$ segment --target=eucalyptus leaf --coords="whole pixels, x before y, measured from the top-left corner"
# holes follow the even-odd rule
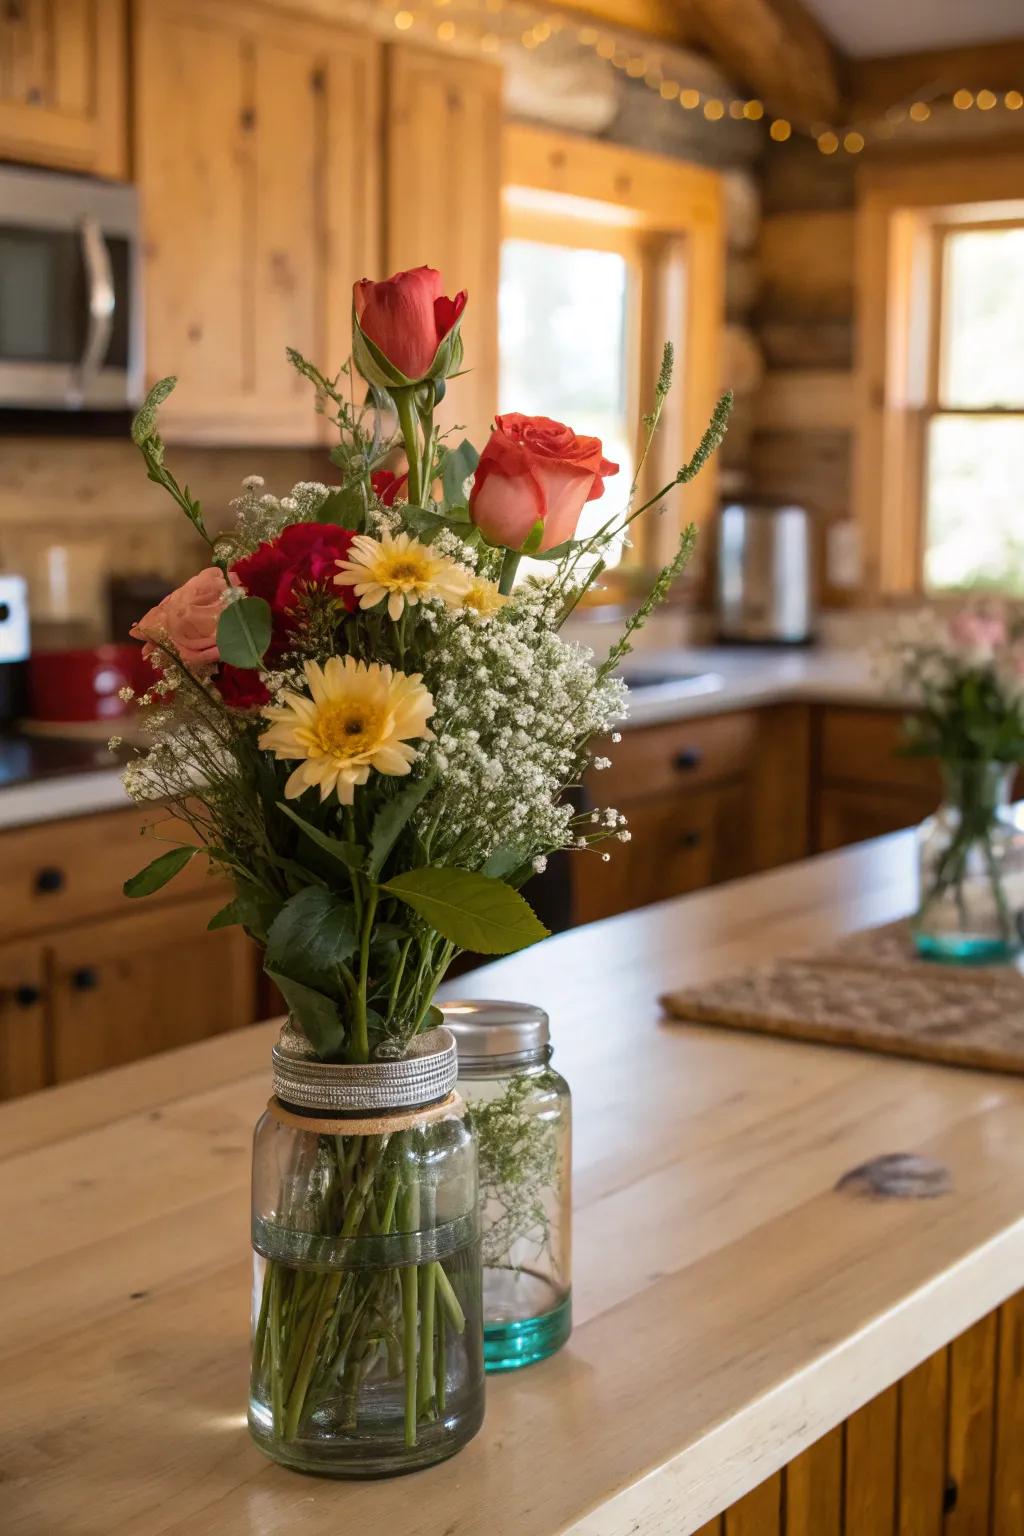
[[[304,835],[310,839],[315,845],[352,871],[358,871],[362,869],[366,851],[357,844],[333,837],[317,828],[302,817],[284,802],[280,801],[277,808],[301,829]]]
[[[321,1060],[329,1060],[338,1057],[344,1044],[345,1029],[336,1003],[318,991],[266,966],[266,973],[277,986],[283,997],[289,1012]]]
[[[432,772],[408,785],[383,805],[375,817],[371,834],[367,872],[371,879],[377,879],[384,864],[404,828],[433,785],[435,776]]]
[[[333,524],[356,533],[364,531],[366,522],[366,507],[363,493],[359,486],[352,485],[332,490],[321,504],[317,513],[317,520],[322,523]]]
[[[262,597],[244,597],[227,605],[221,613],[217,628],[217,644],[221,660],[242,669],[257,669],[262,665],[263,657],[270,643],[272,631],[272,616],[270,606]]]
[[[502,879],[511,874],[521,866],[526,860],[526,856],[521,848],[510,846],[505,846],[494,849],[483,866],[482,874],[495,879]]]
[[[457,447],[446,454],[442,468],[441,480],[445,504],[452,516],[456,506],[465,501],[465,482],[475,471],[479,462],[479,453],[467,439],[463,439]]]
[[[171,849],[157,857],[123,884],[124,896],[135,898],[146,896],[160,889],[178,874],[201,849],[195,846],[184,846]]]
[[[441,935],[460,948],[486,954],[505,954],[524,948],[547,935],[548,931],[539,921],[523,897],[502,882],[477,873],[458,869],[426,866],[396,876],[380,887],[410,907]]]
[[[265,962],[267,968],[320,991],[334,994],[341,990],[340,968],[355,952],[358,940],[352,906],[323,887],[309,886],[292,896],[282,907],[269,929]]]

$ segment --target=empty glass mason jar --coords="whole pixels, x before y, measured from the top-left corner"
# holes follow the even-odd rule
[[[1012,958],[1022,947],[1021,921],[1024,910],[1024,830],[1015,823],[1010,806],[1011,787],[1017,766],[988,761],[944,762],[945,798],[938,811],[918,829],[919,906],[914,925],[914,945],[925,958],[965,963],[996,962]]]
[[[343,1477],[383,1476],[422,1468],[452,1455],[476,1433],[484,1407],[478,1181],[475,1142],[457,1092],[455,1046],[448,1032],[439,1028],[415,1039],[405,1059],[359,1066],[326,1064],[317,1059],[302,1036],[287,1026],[274,1050],[274,1095],[255,1130],[251,1221],[254,1261],[249,1429],[261,1450],[291,1468]]]
[[[459,1087],[469,1107],[469,1118],[477,1139],[481,1187],[485,1365],[488,1371],[510,1370],[546,1358],[565,1343],[571,1331],[571,1101],[568,1083],[550,1066],[549,1020],[544,1010],[527,1004],[497,1001],[458,1001],[442,1005],[445,1022],[458,1043]]]

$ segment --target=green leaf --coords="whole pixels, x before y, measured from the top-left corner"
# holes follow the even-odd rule
[[[358,942],[351,905],[321,886],[308,886],[286,901],[271,925],[267,940],[265,963],[267,968],[323,992],[336,992],[341,988],[340,968],[354,953]]]
[[[534,558],[544,561],[559,561],[583,547],[586,541],[570,539],[545,551],[535,553]]]
[[[482,874],[495,879],[502,879],[517,870],[526,860],[527,856],[522,849],[511,845],[494,849],[483,866]]]
[[[136,874],[124,882],[123,895],[134,898],[146,896],[160,889],[179,873],[201,849],[194,845],[173,848],[157,857]]]
[[[451,513],[455,506],[464,502],[465,494],[464,488],[466,480],[474,473],[479,462],[479,453],[467,439],[463,439],[457,447],[446,454],[442,468],[441,479],[445,503]]]
[[[266,974],[274,981],[282,995],[290,1014],[322,1061],[339,1056],[344,1041],[345,1029],[336,1003],[316,990],[294,980],[265,966]]]
[[[269,929],[282,906],[281,899],[263,888],[247,884],[238,886],[234,899],[214,915],[207,925],[208,931],[239,925],[260,943],[265,944]]]
[[[231,665],[245,669],[258,669],[262,664],[263,657],[270,643],[272,630],[272,618],[270,606],[264,599],[257,597],[246,597],[228,604],[221,613],[217,628],[217,644],[221,660]]]
[[[371,879],[376,879],[402,831],[433,785],[436,776],[431,772],[406,787],[381,807],[374,820],[370,841],[370,852],[367,864],[367,872]]]
[[[134,444],[141,447],[155,432],[157,410],[170,395],[176,386],[178,380],[173,376],[167,376],[157,381],[150,390],[144,402],[133,419],[131,426],[131,437]]]
[[[541,542],[543,538],[545,524],[542,519],[537,519],[519,549],[520,553],[530,556],[537,554]]]
[[[361,532],[365,530],[366,516],[366,508],[363,494],[359,486],[346,486],[330,492],[320,506],[317,513],[317,521],[336,525],[353,532]]]
[[[278,801],[278,809],[300,828],[304,835],[310,839],[314,844],[351,870],[358,871],[362,869],[366,850],[356,844],[335,838],[313,826],[283,801]]]
[[[548,930],[544,928],[522,896],[501,882],[481,874],[457,869],[427,866],[394,877],[381,888],[405,903],[439,933],[460,948],[486,954],[503,954],[519,950],[547,936]]]
[[[241,925],[244,921],[238,901],[233,899],[211,917],[206,926],[208,931],[213,931],[237,925]]]

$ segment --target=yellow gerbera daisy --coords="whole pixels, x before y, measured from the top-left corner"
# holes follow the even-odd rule
[[[334,791],[342,804],[353,804],[354,788],[367,782],[371,768],[388,775],[407,775],[417,754],[410,739],[433,740],[433,734],[425,723],[434,712],[434,701],[420,674],[408,675],[378,663],[333,656],[322,667],[310,660],[303,664],[310,697],[286,690],[283,704],[262,711],[270,726],[259,738],[260,748],[273,751],[278,760],[303,759],[286,782],[285,798],[297,798],[309,787],[318,786],[322,803]]]
[[[471,611],[475,620],[481,622],[488,620],[495,616],[509,600],[507,596],[500,593],[498,585],[484,577],[478,575],[470,578],[470,584],[463,597],[461,606]]]
[[[354,538],[347,558],[338,562],[339,572],[334,579],[337,585],[353,587],[363,609],[373,608],[387,597],[389,617],[395,622],[400,618],[407,603],[411,608],[423,600],[441,598],[448,606],[459,607],[471,579],[466,571],[408,534],[383,532],[379,540],[364,534]]]

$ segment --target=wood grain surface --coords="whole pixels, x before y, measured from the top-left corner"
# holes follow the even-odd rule
[[[4,1536],[335,1536],[339,1530],[406,1536],[688,1536],[704,1527],[733,1534],[780,1486],[760,1487],[845,1419],[846,1535],[882,1536],[892,1525],[865,1523],[870,1499],[893,1515],[893,1491],[857,1478],[858,1446],[896,1444],[897,1382],[1024,1287],[1024,1087],[1018,1081],[662,1022],[657,994],[906,911],[911,903],[911,841],[900,836],[579,930],[460,979],[461,994],[531,998],[551,1011],[557,1061],[576,1093],[575,1333],[566,1349],[545,1364],[489,1382],[486,1427],[457,1459],[409,1480],[350,1486],[302,1478],[265,1462],[246,1436],[249,1135],[266,1099],[272,1026],[259,1026],[0,1107],[0,1519]],[[950,1166],[954,1190],[938,1200],[888,1203],[834,1190],[842,1172],[883,1152],[918,1151]],[[1017,1303],[1003,1310],[994,1349],[998,1408],[992,1456],[1017,1501],[1019,1527],[1023,1316]],[[975,1343],[952,1355],[952,1394],[965,1455],[989,1433],[975,1406]]]

